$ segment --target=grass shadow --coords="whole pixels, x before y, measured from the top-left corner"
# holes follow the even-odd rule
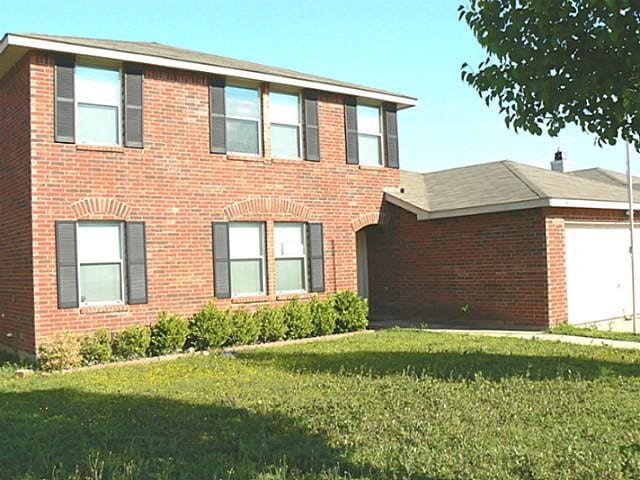
[[[292,353],[274,350],[264,350],[244,353],[241,357],[248,361],[274,365],[285,370],[297,372],[326,372],[343,375],[366,374],[377,376],[394,375],[408,372],[421,376],[429,376],[446,380],[464,380],[473,379],[478,376],[495,381],[499,381],[511,377],[523,377],[532,380],[567,379],[581,379],[586,380],[607,377],[640,377],[640,364],[610,361],[564,356],[526,355],[479,352],[458,352],[444,351],[440,352],[370,351],[328,352],[324,353],[310,352],[300,352]]]
[[[231,406],[190,404],[174,400],[139,396],[95,394],[65,389],[0,394],[0,461],[2,479],[43,478],[67,479],[79,467],[80,476],[74,478],[125,479],[177,478],[184,479],[277,478],[396,478],[397,472],[380,471],[369,465],[357,465],[349,462],[349,453],[330,446],[322,435],[309,432],[293,419],[274,413],[258,413]]]

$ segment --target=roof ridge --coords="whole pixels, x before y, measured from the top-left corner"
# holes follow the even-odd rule
[[[447,168],[445,169],[426,172],[420,172],[423,176],[443,173],[445,172],[449,172],[457,170],[467,169],[471,168],[484,166],[488,165],[499,164],[503,162],[510,161],[508,160],[496,160],[489,162],[477,163],[469,165],[465,165],[456,167]]]
[[[536,182],[526,181],[521,174],[517,173],[514,168],[517,164],[509,160],[504,160],[500,162],[515,178],[516,178],[524,185],[534,194],[541,199],[547,197],[543,190],[538,187],[535,183]]]

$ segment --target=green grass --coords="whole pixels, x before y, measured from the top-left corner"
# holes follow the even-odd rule
[[[581,327],[565,324],[549,329],[549,332],[555,334],[580,336],[585,337],[596,338],[625,341],[640,342],[640,335],[636,335],[628,332],[620,332],[595,329],[595,327]]]
[[[326,480],[367,478],[376,479],[640,479],[640,352],[503,338],[489,338],[414,331],[393,330],[328,342],[251,351],[231,356],[198,356],[173,361],[20,379],[0,376],[0,479],[291,479]]]

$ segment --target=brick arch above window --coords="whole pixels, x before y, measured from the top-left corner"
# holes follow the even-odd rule
[[[226,220],[239,220],[251,218],[264,218],[276,216],[282,218],[287,217],[302,221],[307,221],[311,219],[311,214],[310,209],[303,204],[279,197],[273,196],[263,196],[259,197],[254,197],[231,204],[227,206],[223,209]]]
[[[358,216],[350,222],[351,227],[354,232],[371,225],[379,224],[383,223],[384,219],[383,214],[379,211],[375,211],[362,214]]]
[[[78,219],[127,219],[131,211],[131,207],[125,203],[113,198],[97,197],[88,197],[71,204],[70,208]]]

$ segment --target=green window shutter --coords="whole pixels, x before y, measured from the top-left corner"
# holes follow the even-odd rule
[[[78,288],[77,253],[76,222],[72,221],[57,221],[55,224],[56,236],[56,256],[57,278],[58,302],[58,308],[75,308],[79,307]]]
[[[358,140],[357,117],[357,103],[355,97],[345,97],[344,102],[345,129],[346,141],[346,160],[348,164],[359,164],[358,155]]]
[[[386,165],[391,168],[399,168],[398,130],[397,127],[397,109],[395,104],[384,104],[384,124],[386,149],[385,147],[386,155]]]
[[[225,108],[225,77],[213,76],[210,82],[210,149],[211,153],[226,153],[226,131]]]
[[[308,226],[309,278],[310,292],[325,292],[324,258],[323,233],[323,225],[320,223],[309,223]]]
[[[73,56],[59,56],[55,58],[55,93],[54,134],[56,142],[67,143],[75,143],[75,91],[74,82],[75,60]]]
[[[143,94],[144,68],[140,65],[127,64],[124,68],[124,136],[125,146],[135,148],[143,148]]]
[[[317,92],[306,89],[303,93],[304,127],[304,151],[305,159],[311,161],[320,161],[319,129]]]
[[[229,245],[229,225],[225,222],[212,222],[212,228],[213,250],[214,274],[214,294],[216,298],[231,298],[230,276]]]
[[[147,271],[146,240],[145,222],[126,222],[126,259],[127,281],[127,303],[132,304],[148,304]]]

